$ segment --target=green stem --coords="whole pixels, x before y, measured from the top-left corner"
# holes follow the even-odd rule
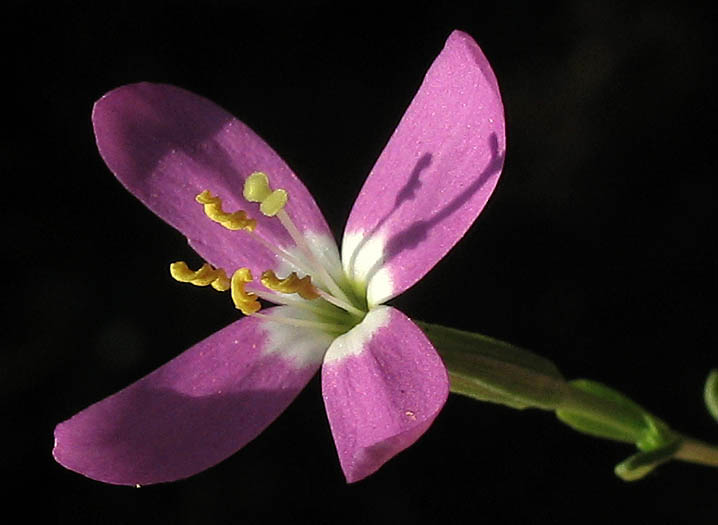
[[[685,437],[680,447],[674,456],[674,458],[693,463],[718,467],[718,447],[714,446],[692,438]]]

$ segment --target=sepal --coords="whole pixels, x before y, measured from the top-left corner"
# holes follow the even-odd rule
[[[650,448],[652,443],[663,443],[660,433],[665,425],[640,406],[619,392],[598,382],[585,379],[577,379],[569,382],[570,386],[577,390],[576,394],[586,393],[599,402],[603,401],[609,403],[619,410],[613,410],[612,418],[608,419],[602,413],[583,410],[578,411],[571,408],[560,408],[555,412],[559,420],[578,431],[597,437],[636,444],[643,450]],[[638,443],[645,443],[645,448]]]

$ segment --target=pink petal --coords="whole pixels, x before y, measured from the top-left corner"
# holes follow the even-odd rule
[[[100,481],[128,485],[157,483],[184,478],[208,468],[225,459],[253,439],[285,409],[314,374],[331,339],[325,335],[247,316],[216,333],[132,385],[82,411],[56,427],[53,456],[65,467]]]
[[[368,285],[369,304],[379,304],[404,291],[432,268],[465,233],[487,202],[496,184],[503,165],[505,150],[504,114],[497,83],[491,67],[478,46],[469,35],[455,30],[428,72],[419,90],[366,181],[352,210],[346,227],[342,249],[342,259],[347,274]]]
[[[430,342],[413,322],[396,309],[383,306],[370,311],[362,323],[346,334],[336,339],[327,352],[322,371],[323,394],[328,417],[342,468],[348,482],[355,482],[371,474],[392,457],[416,441],[428,428],[444,404],[450,389],[446,369]]]
[[[243,231],[232,232],[211,221],[204,215],[202,206],[195,201],[195,195],[206,189],[221,197],[227,212],[243,209],[258,221],[258,231],[280,246],[294,245],[278,221],[261,215],[256,204],[249,204],[242,196],[244,180],[255,170],[267,173],[274,188],[285,188],[291,195],[286,209],[301,230],[332,237],[328,227],[312,196],[284,162],[263,140],[244,124],[209,100],[179,88],[167,85],[140,83],[120,87],[106,94],[94,105],[93,120],[98,147],[104,160],[123,185],[159,216],[183,233],[200,255],[214,265],[230,271],[245,265],[257,275],[268,268],[275,268],[274,256]]]

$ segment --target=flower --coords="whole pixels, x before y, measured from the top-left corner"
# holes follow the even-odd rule
[[[174,86],[143,83],[124,86],[107,93],[94,106],[93,122],[100,154],[122,184],[158,215],[181,232],[208,263],[196,272],[180,261],[170,267],[175,279],[230,291],[236,306],[248,315],[207,338],[132,385],[82,411],[56,427],[53,455],[60,464],[91,478],[114,484],[148,484],[185,478],[224,460],[262,432],[288,405],[320,367],[325,407],[343,471],[348,482],[360,481],[419,438],[428,429],[445,402],[449,388],[446,369],[429,340],[407,316],[384,303],[410,287],[433,267],[464,234],[487,202],[502,169],[505,147],[503,108],[494,74],[477,44],[466,33],[453,31],[359,193],[346,225],[341,254],[312,196],[276,153],[248,127],[211,102]],[[260,297],[281,305],[258,312]]]

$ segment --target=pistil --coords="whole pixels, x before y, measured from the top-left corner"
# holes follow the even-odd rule
[[[342,300],[320,289],[317,289],[319,296],[326,301],[342,309],[359,317],[363,318],[366,313],[350,304],[350,303]]]
[[[311,249],[303,236],[298,230],[289,216],[282,208],[277,213],[277,217],[298,246],[312,262],[320,280],[335,297],[341,299],[343,303],[349,306],[350,301],[346,294],[341,289],[330,275],[326,269],[317,258],[315,254]],[[358,310],[354,307],[349,307],[355,310]]]
[[[254,286],[249,290],[260,298],[273,304],[289,306],[299,308],[314,313],[323,317],[329,317],[341,322],[347,321],[347,313],[343,310],[338,310],[334,308],[318,304],[315,302],[291,297],[286,294],[271,292],[261,289],[258,287]]]
[[[316,276],[332,295],[341,300],[344,305],[351,303],[350,299],[339,286],[319,260],[284,208],[290,196],[284,189],[271,190],[268,177],[264,172],[254,172],[246,179],[243,192],[244,197],[250,202],[260,203],[260,212],[269,217],[277,217],[297,246],[304,254],[311,266],[309,274]]]
[[[311,274],[311,268],[309,268],[297,258],[285,250],[280,247],[276,246],[262,236],[254,232],[248,232],[251,237],[271,251],[286,262],[290,263],[306,274]]]

